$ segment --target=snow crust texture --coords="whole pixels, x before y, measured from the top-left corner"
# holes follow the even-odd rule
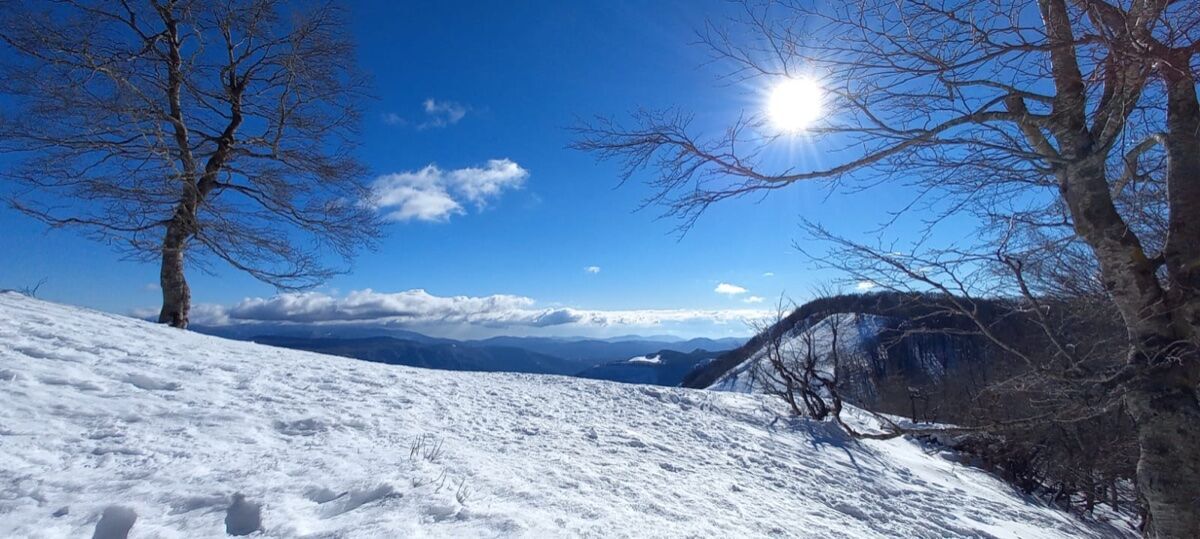
[[[91,537],[104,518],[131,538],[226,537],[227,526],[260,537],[360,538],[365,537],[997,537],[1047,538],[1121,536],[1119,530],[1081,521],[1018,495],[998,480],[904,440],[855,442],[827,424],[781,419],[764,396],[642,386],[548,376],[433,371],[384,365],[220,339],[0,292],[0,537]]]

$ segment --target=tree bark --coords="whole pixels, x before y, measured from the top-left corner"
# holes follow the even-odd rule
[[[177,213],[175,217],[168,223],[162,249],[162,257],[160,275],[160,286],[162,291],[163,301],[158,323],[166,323],[177,328],[184,329],[188,326],[191,296],[184,272],[184,258],[188,234],[188,228],[181,214]]]
[[[1124,399],[1136,423],[1140,452],[1137,470],[1138,487],[1149,509],[1150,520],[1145,532],[1146,537],[1163,538],[1200,538],[1200,401],[1195,383],[1184,364],[1175,364],[1151,369],[1138,386],[1131,389]],[[1184,363],[1197,361],[1195,346],[1189,344],[1185,357],[1178,359]]]
[[[1170,300],[1177,314],[1179,330],[1188,338],[1200,345],[1200,106],[1196,91],[1196,81],[1189,69],[1189,56],[1180,54],[1171,64],[1162,68],[1167,96],[1167,126],[1166,149],[1168,157],[1167,178],[1168,201],[1170,209],[1168,234],[1163,256],[1166,265]]]
[[[1167,130],[1169,226],[1163,257],[1166,266],[1167,286],[1165,301],[1171,320],[1171,328],[1162,328],[1169,340],[1149,339],[1135,342],[1138,346],[1132,361],[1143,368],[1142,377],[1126,396],[1125,400],[1137,425],[1140,450],[1138,466],[1138,486],[1148,506],[1150,519],[1145,533],[1148,537],[1179,538],[1200,537],[1200,373],[1200,343],[1197,338],[1200,321],[1200,151],[1200,111],[1193,77],[1188,69],[1188,56],[1181,55],[1161,68],[1167,94]]]
[[[1129,361],[1139,374],[1125,395],[1126,404],[1136,424],[1140,452],[1136,481],[1149,509],[1150,522],[1144,533],[1149,538],[1200,538],[1200,402],[1198,398],[1196,368],[1200,359],[1189,323],[1181,323],[1189,314],[1186,309],[1172,309],[1173,305],[1186,305],[1190,292],[1176,288],[1164,290],[1156,275],[1156,264],[1147,257],[1140,242],[1116,210],[1109,193],[1102,155],[1088,155],[1090,142],[1065,135],[1071,155],[1080,159],[1060,171],[1060,191],[1074,218],[1076,231],[1091,247],[1100,264],[1104,285],[1124,319],[1132,344]],[[1173,204],[1171,210],[1173,217],[1180,209]]]
[[[1075,220],[1076,230],[1091,246],[1100,263],[1104,284],[1123,317],[1133,345],[1129,360],[1138,373],[1137,379],[1125,395],[1126,404],[1136,424],[1140,453],[1137,471],[1138,486],[1147,504],[1151,520],[1145,532],[1147,537],[1166,538],[1200,538],[1200,402],[1198,398],[1196,370],[1200,357],[1187,325],[1179,322],[1188,314],[1183,310],[1172,309],[1167,295],[1180,291],[1163,291],[1155,275],[1155,265],[1146,257],[1139,241],[1116,211],[1108,194],[1103,164],[1097,159],[1086,159],[1065,171],[1060,181],[1061,190]]]

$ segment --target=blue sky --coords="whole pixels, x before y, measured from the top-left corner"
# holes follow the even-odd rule
[[[427,324],[424,331],[451,335],[668,333],[717,336],[750,333],[737,316],[713,313],[766,309],[784,292],[798,300],[837,276],[817,271],[792,246],[802,216],[857,238],[880,225],[887,209],[898,209],[908,198],[897,187],[830,196],[821,185],[798,185],[767,197],[733,200],[712,208],[682,240],[672,233],[675,222],[659,220],[657,208],[635,211],[649,190],[635,181],[618,188],[617,166],[567,148],[574,135],[566,129],[582,118],[598,115],[621,117],[637,107],[679,106],[696,112],[699,125],[719,126],[745,111],[757,114],[763,105],[763,89],[752,85],[730,85],[718,80],[722,66],[709,64],[704,50],[694,45],[694,29],[728,7],[717,1],[489,2],[355,2],[350,11],[362,68],[373,77],[375,99],[368,105],[361,156],[380,180],[401,187],[424,186],[419,198],[406,197],[384,210],[394,218],[378,251],[361,253],[351,271],[314,290],[307,299],[335,303],[368,289],[382,301],[390,294],[422,289],[432,298],[514,296],[528,310],[567,308],[582,312],[697,311],[696,317],[606,317],[596,324],[520,325],[461,323]],[[0,211],[0,287],[19,287],[47,278],[40,294],[45,298],[125,313],[158,306],[157,265],[122,260],[109,248],[4,209]],[[275,290],[229,268],[214,267],[212,275],[193,270],[190,275],[195,304],[229,308],[252,298],[269,302]],[[771,158],[803,164],[821,153],[798,142]]]

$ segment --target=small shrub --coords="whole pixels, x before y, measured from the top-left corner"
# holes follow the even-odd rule
[[[432,435],[427,434],[419,436],[410,447],[410,459],[415,460],[422,459],[434,464],[442,456],[444,440],[437,438]]]

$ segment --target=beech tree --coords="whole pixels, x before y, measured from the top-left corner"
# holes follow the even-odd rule
[[[354,68],[353,47],[336,6],[277,0],[65,0],[43,3],[0,1],[0,148],[17,163],[3,172],[9,183],[8,199],[13,207],[54,227],[73,227],[136,258],[159,261],[163,301],[159,321],[184,329],[188,323],[191,295],[184,273],[187,265],[206,268],[220,261],[281,289],[305,288],[330,277],[360,246],[373,243],[379,224],[367,203],[366,169],[354,158],[354,142],[366,80]]]
[[[601,119],[581,127],[576,147],[622,161],[626,178],[648,170],[655,197],[686,228],[711,204],[734,197],[771,192],[801,182],[835,182],[858,189],[889,181],[912,185],[935,222],[948,215],[971,213],[984,224],[978,251],[990,258],[997,246],[1033,257],[1038,266],[1095,270],[1095,282],[1120,315],[1130,343],[1121,367],[1113,371],[1066,373],[1119,398],[1136,425],[1139,451],[1138,485],[1149,512],[1148,537],[1200,537],[1200,398],[1200,109],[1196,88],[1200,42],[1200,2],[1189,0],[861,0],[832,3],[784,0],[747,3],[734,24],[711,23],[701,31],[701,41],[734,80],[774,84],[786,79],[811,78],[824,90],[826,116],[804,131],[797,142],[820,150],[825,163],[811,168],[799,162],[775,169],[756,158],[781,135],[755,114],[743,115],[716,137],[695,131],[685,111],[640,111],[630,123]],[[888,250],[851,245],[869,263],[895,263]],[[1024,261],[1006,254],[1000,258],[1020,269]],[[896,268],[916,280],[922,268]]]

